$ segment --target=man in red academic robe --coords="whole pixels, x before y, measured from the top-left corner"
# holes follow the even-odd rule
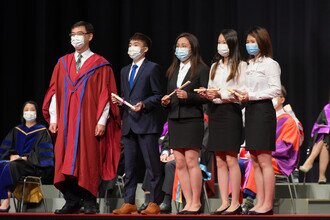
[[[89,23],[81,21],[74,24],[71,29],[71,44],[75,47],[75,52],[61,57],[55,67],[52,76],[49,89],[46,94],[43,105],[43,113],[46,120],[50,123],[49,130],[53,133],[57,133],[55,148],[55,171],[54,184],[63,194],[66,202],[62,209],[56,210],[55,214],[66,214],[78,212],[83,205],[85,214],[93,214],[97,213],[96,200],[100,179],[109,180],[115,178],[120,152],[120,116],[118,107],[109,101],[111,92],[116,93],[116,86],[113,72],[108,61],[101,56],[92,52],[89,48],[89,44],[93,37],[94,27]]]

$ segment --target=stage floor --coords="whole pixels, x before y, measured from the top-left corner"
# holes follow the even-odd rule
[[[40,213],[0,213],[0,219],[7,220],[26,220],[30,219],[37,220],[49,220],[80,219],[102,220],[109,219],[147,219],[151,220],[166,219],[224,219],[222,220],[229,219],[243,220],[245,219],[252,220],[250,219],[267,220],[291,219],[298,220],[304,220],[308,219],[312,220],[319,220],[330,219],[330,215],[311,215],[291,214],[293,215],[276,214],[271,216],[261,215],[260,216],[238,215],[225,216],[217,215],[204,214],[198,215],[181,215],[171,214],[149,215],[139,215],[141,214],[133,215],[125,215],[103,214],[90,215],[80,214],[60,215]]]

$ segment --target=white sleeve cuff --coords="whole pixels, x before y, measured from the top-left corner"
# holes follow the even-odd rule
[[[56,106],[56,95],[54,94],[51,99],[51,102],[49,108],[50,119],[50,123],[57,123],[57,119]]]
[[[107,103],[100,118],[98,122],[98,124],[106,126],[104,125],[106,125],[109,114],[110,105],[108,101]]]

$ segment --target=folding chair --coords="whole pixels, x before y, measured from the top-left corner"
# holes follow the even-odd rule
[[[289,176],[283,175],[275,174],[275,178],[276,182],[285,182],[287,183],[290,196],[291,202],[293,209],[294,214],[296,214],[296,207],[294,201],[293,192],[292,194],[291,183],[293,188],[295,198],[298,198],[296,187],[294,180],[292,172]],[[290,180],[291,178],[291,182]]]
[[[42,186],[41,177],[31,176],[25,176],[22,181],[18,182],[23,184],[22,191],[22,196],[20,200],[17,199],[17,203],[16,204],[16,200],[13,196],[14,199],[13,199],[16,212],[23,212],[24,203],[25,203],[24,199],[24,195],[25,195],[27,189],[26,188],[27,184],[34,184],[38,186],[36,187],[40,187],[42,196],[43,196],[42,202],[44,207],[45,212],[47,212],[47,206],[44,198],[45,198],[42,188]]]

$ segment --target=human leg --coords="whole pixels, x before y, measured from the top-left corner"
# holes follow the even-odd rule
[[[264,185],[262,173],[258,160],[258,159],[255,154],[254,156],[251,151],[252,170],[253,168],[254,176],[250,178],[254,178],[256,193],[256,202],[255,206],[249,211],[254,211],[260,208],[262,205],[263,204],[265,195],[264,194]]]
[[[200,195],[201,195],[202,183],[202,175],[198,160],[199,156],[199,150],[195,149],[190,149],[185,151],[185,157],[189,174],[189,178],[192,194],[192,200],[191,205],[188,210],[194,212],[199,210],[201,206]]]
[[[226,210],[230,205],[229,197],[228,196],[228,180],[229,182],[228,175],[228,168],[226,162],[226,158],[224,154],[218,153],[216,155],[217,168],[218,184],[220,195],[222,203],[220,207],[216,210],[216,212],[220,212]]]
[[[306,173],[307,172],[312,168],[314,161],[316,158],[320,153],[322,149],[324,142],[322,141],[318,141],[320,142],[315,143],[312,149],[312,151],[310,155],[306,160],[303,165],[299,167],[299,170]]]
[[[272,164],[272,157],[271,152],[267,151],[261,151],[257,156],[259,164],[261,169],[263,182],[264,196],[264,200],[261,206],[257,209],[255,211],[259,213],[265,213],[273,209],[274,190],[275,188],[275,177],[274,170]],[[258,193],[259,191],[257,189],[257,199],[258,197]]]
[[[326,145],[323,141],[319,141],[322,142],[323,142],[322,148],[320,153],[319,164],[319,178],[318,182],[322,184],[325,183],[326,183],[327,178],[326,177],[326,171],[328,166],[329,160],[329,152]]]
[[[183,210],[189,210],[190,207],[192,203],[192,191],[190,182],[188,169],[184,153],[185,150],[181,150],[177,149],[178,150],[174,150],[174,154],[176,163],[176,168],[178,171],[178,175],[182,191],[185,198],[186,204]]]
[[[239,199],[240,197],[240,192],[241,176],[240,169],[238,163],[237,155],[234,153],[230,153],[226,154],[226,161],[229,171],[229,185],[231,189],[231,195],[232,197],[230,206],[227,210],[227,212],[232,212],[236,210],[240,205]]]

